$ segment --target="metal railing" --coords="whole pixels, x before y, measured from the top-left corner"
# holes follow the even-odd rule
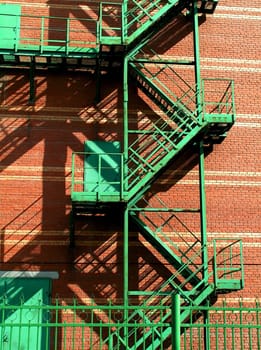
[[[13,50],[14,52],[27,51],[27,53],[36,51],[41,54],[52,52],[57,55],[61,54],[80,53],[91,49],[95,51],[98,49],[98,23],[95,19],[77,18],[71,18],[51,16],[40,16],[23,14],[21,15],[13,15],[9,14],[10,18],[10,23],[16,23],[16,25],[8,24],[0,25],[0,31],[6,33],[6,37],[2,35],[0,42],[0,49],[5,50]],[[12,31],[16,33],[14,37],[11,41],[8,33]]]
[[[203,113],[203,115],[210,114],[219,114],[231,115],[234,122],[235,114],[234,87],[234,81],[229,79],[213,78],[209,78],[207,79],[202,79],[201,85],[202,89]]]
[[[185,306],[181,306],[181,311],[189,308],[190,316],[186,321],[180,324],[182,331],[180,342],[180,347],[174,350],[202,349],[221,350],[261,350],[261,306],[260,301],[256,300],[251,307],[247,302],[235,300],[233,304],[224,301],[221,306],[199,306],[195,307]],[[195,322],[195,315],[197,316]]]
[[[242,289],[244,285],[244,275],[243,252],[243,246],[241,240],[234,240],[222,238],[213,240],[213,246],[214,250],[213,255],[213,264],[214,282],[218,289],[222,288],[222,286],[225,290],[227,286],[230,290],[233,286],[235,290],[236,285],[238,285],[238,289]]]
[[[54,305],[27,305],[23,301],[18,305],[9,305],[6,299],[0,305],[0,349],[5,350],[10,350],[23,348],[29,350],[119,350],[123,348],[144,349],[166,349],[164,342],[160,340],[166,329],[180,330],[180,336],[173,349],[178,350],[186,350],[190,349],[197,350],[205,349],[205,343],[212,350],[261,350],[261,306],[260,301],[255,301],[251,305],[242,300],[235,300],[233,304],[225,302],[220,306],[200,306],[178,305],[178,310],[174,311],[177,305],[170,304],[146,305],[146,312],[156,313],[157,317],[148,319],[144,317],[124,319],[124,315],[128,315],[138,310],[144,315],[144,306],[131,306],[125,307],[109,303],[105,305],[81,305],[74,301],[70,306],[56,299]],[[179,315],[175,311],[184,312],[189,311],[189,317],[179,323]],[[150,331],[150,337],[142,338],[142,334],[146,334]],[[173,342],[174,337],[170,335],[169,343]],[[166,314],[172,313],[172,317],[166,318]],[[140,347],[135,347],[139,340]]]
[[[137,308],[137,306],[129,306],[127,307],[110,304],[101,306],[93,305],[78,305],[76,301],[71,305],[65,305],[56,300],[54,305],[44,305],[40,303],[37,305],[27,305],[21,300],[21,305],[9,305],[7,301],[0,305],[0,348],[6,350],[22,349],[31,350],[75,350],[122,349],[123,344],[125,344],[124,333],[132,333],[132,337],[126,338],[130,346],[140,337],[140,333],[149,330],[157,335],[161,333],[165,328],[170,326],[170,322],[162,322],[158,318],[149,322],[145,319],[137,321],[134,319],[129,320],[125,315],[132,314]],[[170,307],[163,305],[154,306],[146,306],[146,310],[154,311],[156,309],[162,317]],[[142,306],[140,310],[142,313]]]
[[[122,3],[106,2],[101,2],[99,9],[99,39],[101,43],[113,44],[115,42],[112,40],[116,39],[116,43],[119,43],[124,42],[124,13],[123,15],[124,8]],[[117,38],[121,41],[117,42]]]

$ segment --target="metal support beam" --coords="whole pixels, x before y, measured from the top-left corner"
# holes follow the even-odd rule
[[[200,198],[200,206],[201,210],[200,214],[201,228],[201,243],[203,248],[202,251],[202,263],[204,267],[203,270],[203,278],[206,284],[208,280],[208,263],[207,244],[206,209],[205,186],[204,161],[204,148],[203,141],[200,141],[199,146],[199,178],[200,186],[199,184]],[[200,61],[199,34],[199,27],[198,14],[197,1],[193,1],[193,34],[194,48],[195,70],[196,94],[196,98],[197,114],[202,122],[202,107],[201,84]]]
[[[195,64],[194,60],[174,60],[160,59],[144,58],[133,58],[135,59],[130,59],[130,62],[137,63],[148,63],[162,65],[170,64],[173,65],[193,65]]]
[[[196,99],[197,113],[201,120],[202,116],[202,106],[201,87],[201,83],[200,62],[200,57],[199,36],[199,25],[198,16],[197,1],[193,1],[193,38],[194,52],[195,72],[196,93]]]
[[[122,42],[124,45],[128,37],[127,22],[128,3],[128,0],[123,0],[122,7]]]
[[[203,248],[202,251],[202,263],[204,267],[203,268],[203,276],[202,276],[206,284],[208,281],[208,262],[207,241],[207,226],[206,205],[205,184],[204,163],[204,148],[203,141],[200,141],[199,148],[199,170],[200,192],[200,203],[201,211],[200,215],[201,227],[201,244]]]
[[[204,350],[210,350],[210,333],[208,325],[209,325],[209,310],[210,306],[208,300],[206,304],[206,309],[204,311]]]
[[[180,298],[179,294],[172,294],[172,349],[175,350],[180,350],[180,311],[181,313],[180,306]]]
[[[128,167],[127,163],[128,159],[128,127],[129,129],[128,122],[128,66],[129,62],[128,61],[128,57],[124,57],[123,72],[123,150],[124,154],[123,161],[124,165],[123,174],[123,178],[126,179],[127,177],[128,171]],[[128,185],[125,181],[123,188],[123,191],[126,192],[128,191]]]
[[[129,278],[129,270],[128,272],[129,264],[128,254],[129,244],[129,211],[127,205],[124,211],[124,218],[123,239],[123,275],[124,273],[123,280],[123,292],[124,314],[124,323],[127,324],[128,322],[128,300]],[[128,326],[124,326],[124,340],[125,348],[128,349]]]
[[[129,239],[129,209],[127,205],[124,211],[124,216],[123,239],[123,271],[124,275],[123,286],[123,292],[124,314],[124,322],[128,324],[128,300],[129,278],[129,274],[128,267],[129,263],[128,259]],[[123,150],[124,154],[123,159],[123,179],[127,178],[128,169],[127,165],[128,155],[128,61],[127,57],[124,58],[123,75],[123,129]],[[124,336],[125,348],[128,349],[128,328],[126,325],[124,328]],[[124,181],[123,191],[126,192],[127,190],[128,184]]]

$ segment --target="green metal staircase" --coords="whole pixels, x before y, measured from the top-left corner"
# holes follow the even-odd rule
[[[217,242],[215,241],[207,246],[196,247],[188,260],[181,266],[162,284],[158,290],[151,292],[133,291],[129,291],[130,298],[140,296],[141,300],[135,311],[130,312],[122,327],[117,329],[115,333],[110,334],[109,338],[104,339],[104,344],[109,343],[112,350],[124,349],[137,350],[145,349],[150,350],[163,349],[165,341],[169,339],[173,334],[173,330],[176,322],[185,323],[189,318],[192,323],[190,309],[186,307],[179,315],[178,320],[173,317],[174,310],[173,305],[175,296],[178,295],[180,305],[188,305],[193,308],[193,307],[201,305],[218,291],[217,285],[224,285],[229,281],[232,276],[227,280],[222,277],[218,280],[213,279],[221,268],[221,263],[223,271],[228,271],[228,266],[231,262],[236,268],[230,270],[231,274],[235,274],[238,283],[234,290],[243,288],[243,274],[242,255],[238,254],[242,251],[242,243],[238,241],[231,242],[226,249],[230,253],[223,255],[224,251],[218,252],[215,249],[214,256],[214,262],[213,269],[203,278],[205,274],[205,268],[204,264],[199,263],[204,250],[212,246],[217,247]],[[140,324],[150,325],[159,323],[159,327],[152,327],[148,329],[145,327],[137,336],[137,329],[129,327],[127,333],[127,337],[123,336],[124,327],[129,324]],[[191,271],[191,276],[184,278],[184,271]],[[192,288],[192,278],[198,279],[198,281]],[[182,276],[183,282],[176,283]],[[222,264],[220,260],[220,254],[222,257]],[[194,271],[190,270],[194,265]],[[198,316],[195,314],[195,321]],[[219,260],[219,264],[215,263]],[[165,324],[164,328],[161,324]]]
[[[171,18],[184,10],[190,11],[191,7],[191,1],[185,0],[156,0],[152,1],[144,0],[140,1],[132,0],[120,4],[107,1],[100,3],[99,19],[100,25],[99,27],[100,31],[100,42],[104,45],[126,45],[128,46],[139,40],[148,32],[153,32],[154,27],[160,23],[167,23]],[[217,4],[218,0],[202,0],[198,2],[198,11],[202,13],[213,13]],[[111,12],[117,12],[117,20],[111,22],[106,20],[107,18],[111,18]]]
[[[187,0],[156,0],[152,2],[147,0],[138,1],[132,0],[120,3],[105,1],[100,3],[99,11],[96,18],[91,19],[36,15],[27,11],[23,13],[21,4],[0,4],[0,62],[12,65],[13,61],[13,54],[16,58],[15,64],[28,64],[28,57],[47,57],[55,64],[53,57],[62,57],[69,62],[68,58],[89,59],[97,58],[103,50],[102,46],[113,45],[122,45],[127,46],[141,40],[145,33],[152,31],[156,24],[160,21],[163,23],[169,21],[169,15],[174,11],[175,15],[185,9],[189,11],[191,7],[191,1]],[[198,11],[205,13],[213,13],[218,1],[219,0],[201,0],[198,4]],[[43,64],[40,59],[39,65]]]
[[[72,223],[76,212],[98,212],[116,204],[125,215],[124,227],[125,233],[129,230],[128,219],[170,267],[169,271],[170,277],[155,291],[136,291],[128,289],[127,256],[128,240],[125,239],[124,268],[125,273],[124,300],[125,312],[123,325],[103,341],[110,349],[147,350],[162,349],[162,343],[173,334],[173,326],[145,330],[137,334],[127,324],[165,323],[173,324],[173,311],[171,307],[168,312],[162,313],[161,308],[171,305],[176,294],[180,296],[182,305],[200,306],[218,292],[226,292],[243,288],[242,246],[240,241],[230,243],[222,248],[221,260],[216,243],[211,247],[199,237],[190,232],[191,242],[182,248],[165,234],[165,226],[173,219],[178,220],[177,209],[169,208],[160,200],[159,206],[151,207],[145,199],[145,195],[154,183],[183,151],[188,145],[217,143],[222,141],[233,124],[235,119],[233,82],[223,79],[208,79],[191,83],[187,82],[171,63],[153,53],[150,58],[146,58],[143,48],[158,28],[163,25],[180,12],[195,10],[191,0],[169,0],[141,1],[131,0],[121,3],[101,2],[97,20],[75,19],[28,15],[22,15],[20,5],[0,5],[0,65],[25,65],[32,66],[64,64],[69,65],[72,58],[80,67],[99,66],[101,61],[111,54],[110,50],[104,50],[105,46],[112,47],[119,46],[124,47],[121,53],[128,82],[132,79],[133,84],[150,100],[153,111],[152,116],[148,116],[144,126],[133,128],[129,126],[128,111],[125,105],[124,151],[122,151],[119,142],[109,143],[88,141],[83,152],[77,152],[73,155],[72,170]],[[214,13],[218,0],[201,0],[196,3],[196,13]],[[137,303],[137,310],[129,312],[127,307],[133,298],[143,299]],[[179,322],[183,322],[190,316],[190,310],[185,310],[179,316]],[[204,205],[199,209],[179,209],[205,215]],[[28,21],[33,22],[36,29],[34,35],[29,34]],[[59,23],[63,29],[48,27],[51,21]],[[206,259],[208,249],[212,250],[213,262]],[[158,218],[154,221],[150,212],[158,213]],[[192,63],[196,70],[198,62],[196,58]],[[174,227],[167,227],[171,232],[175,232]],[[151,306],[156,307],[152,313]]]
[[[75,202],[89,199],[102,202],[137,202],[152,184],[173,161],[178,154],[187,146],[202,139],[207,143],[216,143],[221,141],[234,122],[235,116],[233,94],[233,86],[230,81],[221,80],[222,86],[221,93],[215,96],[215,100],[208,100],[203,96],[203,104],[197,107],[197,93],[201,95],[202,91],[197,92],[195,87],[188,85],[170,66],[165,64],[170,81],[170,85],[175,87],[176,93],[172,92],[165,82],[167,76],[163,75],[164,82],[158,74],[147,69],[144,73],[144,64],[140,65],[130,62],[130,73],[136,84],[151,100],[160,111],[144,129],[128,129],[128,139],[135,137],[134,141],[128,145],[128,155],[126,161],[119,159],[118,166],[122,172],[119,188],[121,188],[120,192],[115,191],[112,193],[102,194],[103,181],[100,188],[96,186],[96,195],[93,191],[85,193],[83,186],[78,191],[77,183],[84,185],[83,176],[79,181],[79,176],[73,177],[72,190],[72,197]],[[78,167],[83,168],[82,164],[78,165],[73,161],[73,175]],[[104,171],[101,166],[97,171],[101,178]],[[161,66],[158,70],[161,74],[164,70]],[[212,83],[218,85],[219,81],[215,79]],[[100,154],[101,158],[107,156]],[[210,84],[207,80],[205,84]],[[90,182],[94,181],[90,177]]]

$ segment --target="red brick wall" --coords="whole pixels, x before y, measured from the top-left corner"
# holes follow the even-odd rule
[[[122,224],[117,214],[110,217],[80,218],[76,227],[76,248],[69,248],[69,222],[70,200],[71,158],[72,151],[83,151],[83,140],[101,138],[108,140],[122,139],[122,106],[121,77],[106,75],[102,78],[101,101],[95,106],[95,81],[92,74],[84,72],[37,71],[36,76],[36,106],[28,105],[29,93],[28,71],[11,70],[1,72],[2,92],[0,114],[1,131],[0,135],[1,159],[0,167],[1,225],[1,269],[7,270],[26,269],[59,271],[60,279],[54,282],[54,295],[70,298],[74,294],[83,299],[93,297],[98,301],[104,298],[122,298]],[[202,77],[234,78],[237,115],[237,121],[222,144],[214,146],[214,150],[206,155],[206,183],[208,236],[210,240],[217,237],[239,238],[243,240],[246,285],[243,291],[230,294],[229,298],[245,297],[250,298],[260,297],[261,285],[260,271],[261,259],[260,184],[261,169],[260,118],[261,95],[260,28],[261,11],[259,0],[248,2],[244,0],[231,1],[221,0],[216,12],[200,25],[201,60]],[[192,159],[169,169],[152,189],[170,205],[174,207],[198,206],[198,173],[197,160]],[[130,245],[130,286],[134,289],[152,284],[157,287],[163,277],[169,275],[168,266],[161,265],[150,246],[135,232],[131,232]],[[97,5],[94,1],[78,6],[77,2],[43,1],[34,2],[23,0],[25,13],[32,9],[36,13],[68,16],[94,15],[97,11]],[[166,43],[158,36],[154,46],[165,56],[191,58],[193,54],[190,28],[186,24],[177,32],[177,24],[174,20],[168,27],[168,33],[172,33],[175,46],[171,41],[170,35],[165,35]],[[138,99],[134,87],[130,95],[130,118],[133,124],[143,115],[152,113],[142,95]],[[198,214],[188,214],[184,220],[197,236],[199,232]]]

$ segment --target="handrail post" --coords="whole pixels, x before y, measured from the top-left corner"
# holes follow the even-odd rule
[[[44,25],[45,17],[41,17],[41,26],[40,41],[40,53],[43,53],[44,37]]]
[[[172,300],[172,304],[171,302],[172,308],[172,313],[171,311],[172,318],[171,322],[172,330],[172,349],[175,350],[180,350],[180,325],[181,321],[180,316],[181,309],[180,308],[180,298],[179,294],[172,294],[171,298]]]
[[[99,22],[98,26],[98,30],[99,44],[101,44],[102,32],[102,19],[103,15],[102,12],[103,6],[103,2],[100,2],[99,9],[99,13],[98,24]]]
[[[16,34],[15,39],[15,52],[17,52],[18,48],[18,42],[20,39],[20,26],[21,28],[20,19],[21,16],[19,15],[18,17],[16,14],[16,26],[15,30]],[[19,32],[19,36],[18,34]]]
[[[124,315],[124,336],[125,348],[128,349],[128,325],[127,327],[128,321],[128,299],[129,295],[128,291],[129,287],[129,260],[128,256],[129,252],[129,209],[127,205],[124,210],[124,222],[123,243],[123,293]]]
[[[69,16],[66,20],[66,44],[65,42],[66,48],[65,46],[66,55],[68,55],[69,51],[70,35],[70,19]]]
[[[200,122],[204,121],[203,120],[202,111],[202,105],[201,88],[201,84],[200,63],[200,59],[199,38],[199,25],[198,16],[197,1],[193,0],[193,35],[194,49],[195,71],[196,94],[196,102],[197,114]]]
[[[127,0],[123,0],[122,7],[122,14],[121,12],[122,19],[121,23],[122,27],[122,43],[125,44],[125,40],[128,39],[127,23],[128,19],[127,18],[128,6],[128,2]]]

